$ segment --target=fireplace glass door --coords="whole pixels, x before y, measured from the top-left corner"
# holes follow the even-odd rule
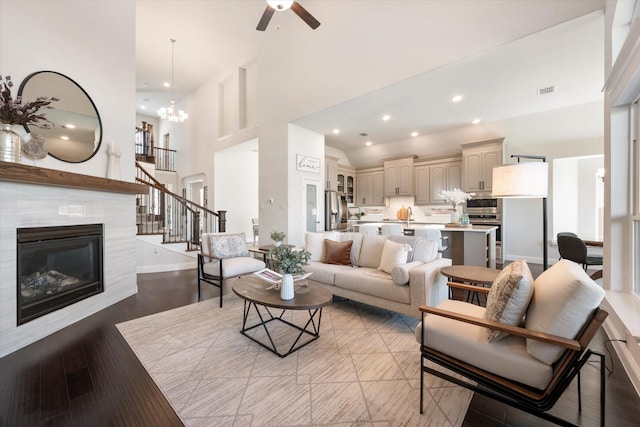
[[[19,325],[103,291],[103,224],[98,224],[52,227],[22,228],[17,231],[18,249],[17,282],[18,316],[17,323]]]

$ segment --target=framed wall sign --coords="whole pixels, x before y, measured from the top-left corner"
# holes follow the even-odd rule
[[[319,158],[314,157],[302,154],[296,154],[296,169],[300,171],[310,172],[315,173],[320,173],[321,169],[321,162]]]

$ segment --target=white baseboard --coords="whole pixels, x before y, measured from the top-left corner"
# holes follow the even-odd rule
[[[640,368],[633,353],[629,348],[631,346],[638,346],[637,353],[640,354],[640,345],[634,342],[631,343],[627,342],[627,344],[619,343],[611,346],[617,354],[626,373],[635,389],[637,394],[640,396]],[[603,324],[603,328],[610,339],[625,339],[625,332],[617,330],[615,323],[608,317]]]
[[[181,270],[196,269],[197,267],[197,262],[192,262],[183,263],[175,264],[168,264],[154,265],[138,266],[136,270],[137,274],[149,273],[153,273],[173,271]]]

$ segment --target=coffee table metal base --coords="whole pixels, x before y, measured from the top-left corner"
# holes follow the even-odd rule
[[[241,333],[258,344],[282,358],[283,358],[305,346],[319,338],[320,325],[322,312],[322,307],[308,310],[309,318],[303,328],[282,318],[287,309],[276,309],[281,311],[279,315],[275,316],[268,307],[245,300],[244,305],[243,325]],[[298,335],[286,353],[279,352],[267,326],[272,321],[280,321],[299,331]],[[264,330],[268,339],[268,343],[263,342],[246,333],[261,326]],[[247,327],[247,322],[252,307],[254,308],[261,322]],[[301,338],[306,334],[312,337],[305,341],[300,343]],[[264,313],[260,310],[259,305],[263,308]]]

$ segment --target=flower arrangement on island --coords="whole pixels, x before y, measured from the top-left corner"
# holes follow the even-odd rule
[[[475,193],[467,193],[457,188],[452,189],[454,190],[442,190],[439,196],[441,196],[445,201],[448,204],[456,211],[458,206],[464,204],[468,200],[475,196]]]
[[[53,123],[46,118],[44,114],[39,112],[42,108],[52,109],[51,103],[60,100],[54,97],[38,97],[35,101],[23,103],[22,96],[17,96],[14,101],[11,92],[13,85],[11,77],[7,75],[3,79],[0,75],[0,123],[8,125],[33,125],[42,128],[48,129],[53,127]]]

